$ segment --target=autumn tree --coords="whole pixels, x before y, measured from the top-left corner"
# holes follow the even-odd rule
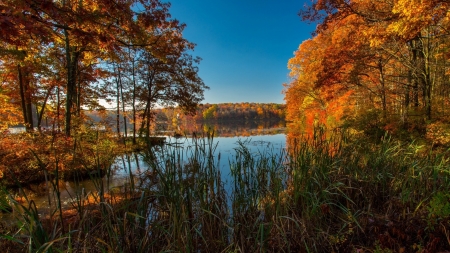
[[[128,72],[132,78],[127,81],[132,85],[128,85],[133,95],[130,101],[134,108],[141,111],[140,117],[141,125],[141,129],[147,129],[146,134],[149,134],[150,125],[152,118],[152,110],[157,106],[178,106],[183,109],[186,113],[194,113],[197,105],[203,98],[203,91],[208,88],[198,75],[198,65],[200,59],[192,56],[189,51],[193,49],[195,45],[185,40],[181,35],[185,25],[174,21],[162,34],[158,35],[161,39],[155,44],[151,50],[144,47],[134,49],[133,54],[138,56],[137,60],[131,57]]]
[[[288,108],[288,118],[293,119],[309,118],[309,122],[320,119],[318,110],[312,118],[311,111],[331,108],[330,104],[346,97],[352,101],[340,102],[346,105],[353,104],[352,112],[346,115],[356,118],[369,111],[378,110],[383,123],[402,122],[406,128],[409,117],[430,119],[441,114],[445,107],[448,90],[444,80],[448,78],[446,68],[446,52],[448,48],[448,32],[443,28],[448,26],[448,3],[444,1],[423,1],[403,0],[395,1],[351,0],[347,1],[333,0],[319,0],[302,10],[299,14],[306,20],[319,22],[314,38],[304,42],[289,63],[293,80],[284,90]]]
[[[31,94],[31,97],[39,98],[40,108],[42,112],[47,100],[56,95],[58,109],[61,101],[64,105],[64,124],[66,136],[71,134],[73,116],[81,117],[82,106],[96,106],[99,98],[106,98],[111,92],[112,88],[98,84],[109,84],[111,71],[105,70],[106,62],[113,62],[118,66],[129,59],[121,56],[127,53],[140,51],[139,56],[146,55],[164,63],[177,52],[180,60],[170,66],[175,71],[183,72],[188,79],[194,80],[193,73],[184,67],[198,60],[189,57],[186,51],[194,46],[181,37],[184,25],[175,20],[171,20],[168,12],[170,4],[162,3],[157,0],[126,0],[120,1],[98,0],[81,1],[67,0],[57,1],[35,0],[23,0],[11,1],[7,0],[0,3],[0,26],[4,35],[0,40],[2,47],[0,51],[11,55],[15,52],[22,52],[33,54],[41,49],[47,51],[46,47],[52,47],[56,53],[45,55],[54,64],[46,68],[51,71],[58,71],[56,82],[49,82],[56,90],[49,89],[40,95]],[[167,96],[187,108],[201,100],[202,96],[191,95],[203,93],[186,82],[189,92],[179,90]],[[18,87],[24,87],[22,109],[28,113],[29,99],[27,100],[26,84],[28,79],[24,78],[24,71],[35,71],[36,68],[28,70],[16,64],[17,79]],[[133,99],[137,99],[135,73],[131,76],[134,83]],[[27,75],[36,77],[38,72],[27,72]],[[133,66],[134,60],[132,64],[133,72],[139,66]],[[59,99],[60,94],[64,95],[63,99]],[[201,85],[200,90],[207,87]],[[187,98],[181,100],[181,95]],[[175,82],[182,83],[181,79]],[[184,61],[184,66],[179,62]],[[16,62],[23,60],[18,58]],[[64,69],[58,68],[64,65]],[[64,85],[60,86],[61,81]]]
[[[203,111],[202,115],[203,113],[203,118],[207,120],[209,119],[213,119],[215,114],[216,114],[216,111],[218,107],[217,105],[213,105],[211,106],[204,111]]]

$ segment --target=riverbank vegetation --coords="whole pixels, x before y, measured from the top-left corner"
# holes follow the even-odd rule
[[[273,152],[269,149],[251,152],[244,140],[235,149],[235,156],[230,161],[220,161],[220,155],[215,154],[216,145],[211,136],[192,140],[192,144],[186,149],[180,149],[175,145],[153,146],[141,153],[146,166],[140,168],[143,173],[129,177],[126,187],[109,191],[98,181],[96,192],[78,194],[68,209],[55,207],[45,216],[40,216],[32,201],[19,202],[4,190],[2,199],[12,204],[14,225],[2,230],[1,248],[14,252],[82,252],[88,250],[92,252],[160,252],[164,251],[241,252],[267,251],[272,252],[437,252],[450,248],[449,178],[449,153],[432,151],[415,143],[404,143],[385,137],[377,144],[369,144],[365,141],[360,142],[345,133],[328,133],[316,129],[313,138],[290,139],[288,151]],[[229,164],[230,174],[225,175],[221,168],[222,163]],[[53,198],[58,202],[57,189]]]
[[[89,178],[89,175],[104,175],[116,158],[116,156],[131,149],[126,148],[120,140],[105,132],[86,129],[80,129],[71,137],[66,137],[63,133],[58,134],[46,132],[42,133],[37,133],[7,134],[0,136],[0,184],[9,187],[25,186],[35,183],[40,183],[57,178],[63,180],[79,180],[83,178]]]

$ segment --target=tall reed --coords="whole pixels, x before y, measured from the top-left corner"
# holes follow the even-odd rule
[[[379,144],[366,143],[353,139],[345,132],[330,134],[318,128],[313,136],[289,141],[288,148],[277,151],[271,148],[256,151],[249,148],[250,141],[237,142],[234,156],[227,161],[221,161],[221,155],[216,152],[217,144],[210,133],[201,138],[175,140],[161,146],[151,146],[139,155],[146,165],[137,171],[128,170],[128,182],[119,189],[109,189],[102,179],[96,179],[97,192],[77,194],[74,203],[75,209],[65,211],[57,204],[48,220],[40,216],[32,201],[21,204],[14,202],[17,226],[4,235],[2,241],[19,245],[29,252],[249,252],[374,252],[378,249],[411,252],[419,248],[431,251],[450,247],[445,231],[449,231],[450,205],[448,201],[450,188],[448,154],[432,152],[414,143],[401,143],[386,136]],[[229,168],[229,175],[224,175],[223,167]],[[181,146],[180,141],[190,143]]]

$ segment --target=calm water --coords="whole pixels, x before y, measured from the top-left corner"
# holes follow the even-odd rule
[[[266,126],[254,125],[247,127],[238,124],[234,129],[231,125],[226,125],[224,129],[220,129],[218,125],[214,126],[215,135],[219,135],[213,138],[214,155],[217,161],[220,155],[219,166],[226,190],[230,180],[230,168],[229,161],[234,159],[236,155],[236,150],[240,145],[244,145],[252,154],[267,153],[279,154],[285,147],[286,139],[284,127],[279,124],[266,124]],[[106,190],[119,190],[130,186],[130,174],[132,174],[134,179],[138,181],[139,176],[144,173],[149,173],[148,165],[143,160],[141,154],[121,155],[112,166],[110,175],[98,180],[87,180],[79,182],[61,182],[59,186],[61,203],[63,207],[70,207],[77,196],[85,196],[97,190],[100,184]],[[57,204],[55,196],[49,185],[41,184],[32,186],[28,189],[24,189],[29,199],[33,200],[38,208],[43,213],[54,209]],[[166,136],[167,145],[172,149],[176,149],[185,156],[190,154],[194,144],[192,138],[186,137],[176,139],[172,137]],[[220,133],[224,133],[224,136],[220,136]]]
[[[259,135],[247,137],[215,137],[213,140],[213,145],[215,162],[218,163],[219,169],[221,173],[222,180],[225,184],[225,189],[227,189],[231,181],[230,172],[230,161],[235,161],[237,151],[235,150],[242,146],[246,147],[254,157],[260,154],[281,154],[282,150],[285,148],[286,138],[285,134],[275,134],[273,135]],[[138,175],[148,172],[148,167],[140,155],[135,155],[131,157],[125,155],[120,157],[119,156],[114,166],[115,175],[115,180],[120,180],[125,181],[129,178],[130,173],[139,177]],[[167,137],[166,151],[175,152],[182,155],[186,159],[194,152],[195,144],[192,138],[182,138],[178,139]]]

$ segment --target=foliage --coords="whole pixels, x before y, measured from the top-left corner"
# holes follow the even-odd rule
[[[24,185],[42,182],[48,177],[53,178],[58,177],[68,180],[73,180],[76,178],[86,178],[93,172],[100,171],[103,173],[111,166],[118,148],[114,141],[105,133],[85,128],[86,129],[77,131],[77,135],[72,138],[68,138],[60,134],[40,133],[42,134],[30,134],[26,133],[13,135],[5,135],[1,137],[0,148],[0,159],[1,163],[0,170],[1,175],[0,181],[3,185],[12,186],[19,184]]]
[[[426,132],[426,138],[431,142],[434,144],[440,145],[444,145],[448,146],[450,143],[450,130],[448,126],[448,123],[444,122],[435,122],[427,125]]]
[[[133,108],[132,121],[137,123],[139,109],[141,121],[150,120],[151,110],[156,104],[178,105],[187,112],[192,112],[197,104],[203,99],[203,91],[208,88],[198,76],[198,65],[200,58],[191,56],[190,52],[196,46],[182,36],[185,25],[170,17],[169,10],[170,4],[154,0],[129,0],[114,2],[107,0],[91,0],[83,2],[74,0],[51,1],[7,0],[0,3],[0,25],[3,35],[0,39],[0,55],[1,77],[0,98],[2,125],[22,123],[26,126],[28,131],[33,131],[33,127],[41,128],[43,119],[49,119],[59,128],[64,127],[65,136],[71,136],[74,122],[83,116],[82,110],[87,107],[94,109],[101,108],[99,100],[110,100],[112,96],[117,102],[118,111],[121,102],[124,109],[128,105]],[[127,97],[124,93],[133,94]]]
[[[266,120],[285,120],[285,104],[265,103],[242,103],[230,103],[208,104],[200,104],[197,106],[195,114],[191,115],[180,115],[180,108],[173,108],[155,109],[156,117],[162,119],[172,119],[178,114],[181,120],[203,122],[209,122],[213,121],[217,122],[234,121]]]
[[[292,81],[286,85],[284,90],[287,107],[287,119],[291,121],[301,121],[306,124],[312,125],[320,123],[331,129],[341,126],[345,119],[351,118],[355,126],[368,123],[368,115],[372,112],[380,112],[380,121],[376,128],[396,132],[410,132],[410,126],[418,123],[424,128],[435,121],[446,121],[449,99],[447,61],[448,61],[449,35],[445,28],[449,25],[448,12],[450,5],[445,1],[412,1],[408,0],[390,1],[380,1],[370,0],[354,1],[321,0],[313,1],[300,12],[303,19],[319,23],[313,38],[303,42],[288,63],[291,73]],[[445,134],[441,136],[434,125],[430,125],[427,137],[432,142],[440,143],[445,141]],[[377,129],[374,134],[380,136]],[[367,127],[363,131],[371,131]]]
[[[204,111],[203,111],[202,115],[203,113],[203,118],[207,120],[210,119],[217,117],[217,115],[216,111],[218,106],[217,105],[213,105],[211,106]]]

